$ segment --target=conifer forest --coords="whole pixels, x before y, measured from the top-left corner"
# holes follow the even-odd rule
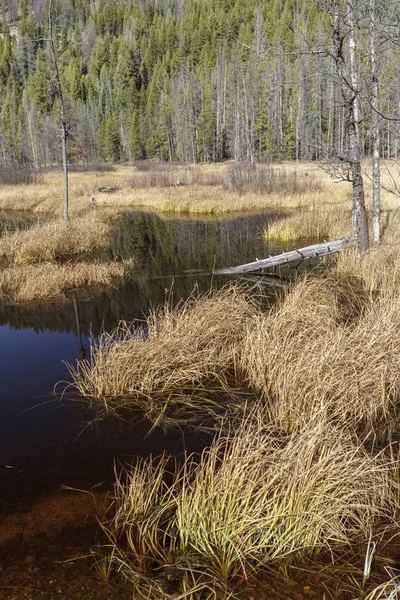
[[[226,160],[298,159],[307,160],[347,151],[346,114],[335,58],[332,22],[337,16],[354,34],[361,145],[363,155],[371,153],[371,120],[373,111],[380,116],[381,156],[388,158],[398,156],[400,43],[399,38],[400,9],[394,0],[359,0],[352,7],[350,28],[345,3],[314,0],[55,0],[52,7],[53,35],[65,101],[68,127],[68,159],[70,163],[112,162],[150,158],[172,161],[208,162]],[[2,0],[0,14],[2,34],[0,40],[0,158],[2,164],[19,163],[38,167],[60,162],[59,104],[49,37],[49,0]],[[371,69],[371,14],[373,18],[376,69]],[[344,61],[350,61],[352,52],[345,34],[341,41]],[[377,105],[372,102],[373,89],[378,89]]]

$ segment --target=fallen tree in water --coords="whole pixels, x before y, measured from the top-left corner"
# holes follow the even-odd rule
[[[234,275],[259,271],[269,268],[276,268],[276,267],[313,258],[317,258],[338,252],[352,241],[354,241],[354,236],[347,236],[336,240],[313,245],[287,252],[261,260],[257,259],[253,262],[233,267],[221,269],[214,271],[214,275]]]

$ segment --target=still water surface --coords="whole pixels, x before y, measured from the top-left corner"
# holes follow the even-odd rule
[[[281,215],[240,216],[228,219],[201,219],[161,218],[153,214],[129,212],[123,215],[119,229],[112,239],[111,250],[114,257],[133,258],[129,280],[120,288],[91,297],[75,297],[65,304],[56,306],[39,306],[32,310],[21,306],[3,307],[0,311],[0,348],[1,382],[0,411],[0,503],[3,508],[24,501],[61,484],[88,488],[100,482],[113,480],[112,466],[115,458],[123,462],[135,455],[160,454],[164,449],[173,454],[201,448],[205,441],[204,437],[173,432],[166,434],[157,431],[146,439],[147,423],[141,423],[134,427],[116,423],[92,423],[95,415],[76,402],[55,396],[53,391],[57,383],[68,378],[65,362],[73,363],[84,356],[88,349],[90,335],[97,336],[102,329],[111,330],[122,320],[143,319],[151,306],[158,306],[172,291],[174,302],[188,295],[196,285],[202,290],[210,289],[212,269],[246,262],[278,252],[281,248],[267,246],[262,236],[263,228]],[[221,285],[227,281],[223,279],[214,281],[212,285]]]

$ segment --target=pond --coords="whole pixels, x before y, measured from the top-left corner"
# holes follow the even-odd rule
[[[202,292],[210,288],[212,268],[244,262],[275,252],[277,248],[268,248],[261,234],[264,229],[277,215],[240,216],[227,220],[214,220],[162,219],[152,214],[126,213],[121,220],[121,226],[112,241],[112,253],[125,259],[134,257],[129,278],[120,288],[98,294],[94,297],[73,297],[70,302],[59,305],[39,305],[33,309],[22,306],[7,306],[0,309],[0,358],[2,366],[2,394],[0,404],[0,476],[7,481],[1,486],[3,499],[10,492],[16,481],[24,489],[32,471],[37,485],[37,474],[44,465],[47,472],[51,466],[52,479],[73,485],[73,475],[63,480],[62,472],[74,471],[68,461],[80,463],[88,445],[94,462],[104,463],[98,456],[104,452],[112,458],[119,453],[117,448],[111,450],[101,439],[109,428],[88,425],[95,415],[85,413],[80,405],[65,399],[58,400],[53,392],[56,385],[68,377],[65,362],[73,363],[84,356],[88,349],[90,335],[98,336],[102,329],[109,330],[117,326],[120,320],[131,321],[145,318],[151,306],[158,306],[172,293],[175,301],[189,295],[196,285]],[[129,431],[127,446],[120,448],[136,455],[137,450],[132,444],[132,437],[136,432]],[[147,440],[145,453],[163,450],[163,446],[152,447],[152,441]],[[226,284],[226,279],[220,277],[213,285]],[[143,424],[137,439],[142,439],[145,428]],[[55,391],[61,393],[63,387],[61,383]],[[119,431],[116,439],[121,443],[121,436]]]
[[[45,305],[32,309],[21,306],[3,307],[0,311],[0,356],[2,391],[0,402],[0,508],[5,519],[0,528],[0,540],[3,544],[3,564],[8,567],[4,595],[0,584],[0,597],[10,598],[21,581],[12,570],[16,563],[28,579],[27,589],[32,587],[31,578],[40,576],[41,568],[47,583],[40,583],[37,598],[53,598],[51,585],[48,581],[51,573],[57,572],[58,581],[65,586],[73,586],[62,567],[66,557],[90,551],[97,528],[93,515],[92,496],[64,489],[71,488],[103,494],[110,490],[114,479],[114,464],[118,470],[135,456],[159,455],[164,451],[176,456],[201,449],[210,439],[204,434],[181,431],[164,432],[158,429],[148,436],[148,423],[140,422],[134,426],[123,423],[102,423],[84,406],[61,394],[68,373],[65,362],[73,363],[87,355],[90,335],[98,336],[102,329],[111,330],[122,319],[128,322],[146,317],[151,306],[156,306],[172,295],[175,302],[191,293],[195,285],[202,291],[227,282],[224,278],[212,281],[211,272],[213,268],[235,265],[280,252],[282,248],[268,247],[262,235],[263,229],[282,215],[270,214],[211,219],[161,218],[153,214],[127,212],[122,216],[120,226],[112,239],[111,250],[113,256],[133,260],[129,277],[120,288],[96,295],[75,296],[67,303],[55,306]],[[72,540],[75,531],[76,541],[65,554],[65,540]],[[83,588],[91,589],[83,573]],[[56,567],[55,556],[61,560]],[[67,598],[80,597],[71,593]],[[38,566],[44,555],[43,566]]]

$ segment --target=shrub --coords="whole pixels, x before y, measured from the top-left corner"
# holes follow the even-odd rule
[[[321,191],[321,183],[313,176],[308,175],[301,177],[294,171],[289,172],[281,167],[275,168],[269,164],[243,163],[235,163],[227,167],[223,179],[223,188],[228,191],[232,191],[241,194],[252,191],[263,194],[271,194],[273,193],[281,195],[290,194],[302,194],[317,191]]]
[[[11,165],[4,165],[0,167],[0,185],[25,185],[37,183],[39,179],[39,175],[38,172],[28,167],[23,166],[15,164]]]

